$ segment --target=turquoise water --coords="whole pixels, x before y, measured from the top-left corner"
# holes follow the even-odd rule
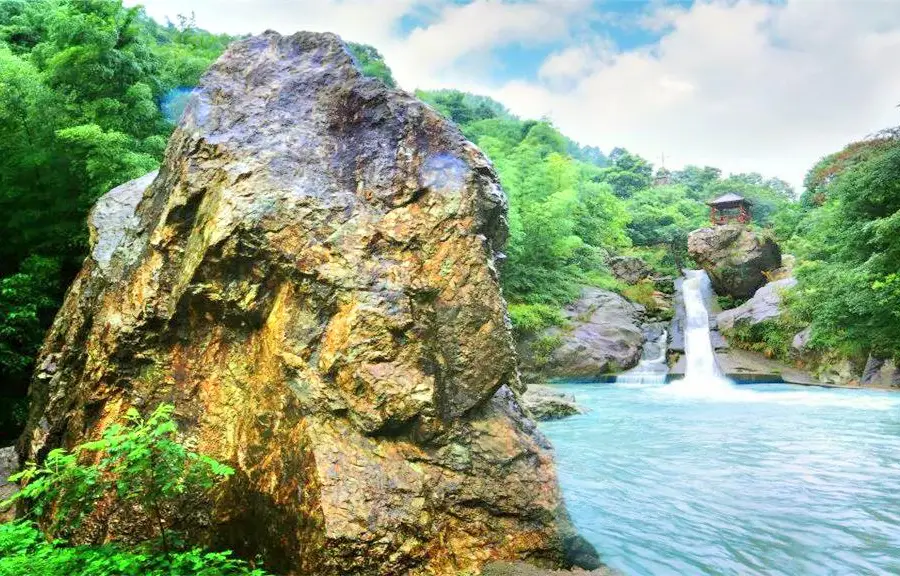
[[[563,493],[576,526],[600,551],[606,563],[630,575],[837,575],[900,574],[900,393],[770,385],[740,386],[705,397],[679,393],[676,388],[591,384],[559,385],[591,412],[540,426],[553,444]]]

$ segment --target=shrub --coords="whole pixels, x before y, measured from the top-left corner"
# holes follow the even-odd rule
[[[68,576],[166,576],[179,575],[210,576],[267,576],[265,571],[251,567],[247,562],[232,558],[229,552],[210,552],[197,549],[161,554],[146,545],[130,548],[113,543],[96,546],[72,546],[61,540],[48,541],[34,523],[24,521],[0,524],[0,576],[58,576],[64,574]]]
[[[736,323],[732,329],[723,332],[729,342],[739,348],[760,352],[770,358],[777,358],[783,360],[790,360],[793,337],[796,333],[797,329],[777,320],[767,320],[755,324],[751,324],[745,321]]]
[[[635,284],[624,287],[621,291],[622,296],[645,307],[649,311],[655,311],[658,307],[656,300],[654,299],[655,287],[653,281],[645,280]]]
[[[564,322],[564,318],[559,308],[545,304],[510,304],[508,310],[514,330],[519,335],[533,334],[551,326],[561,326]]]
[[[178,440],[172,405],[162,404],[146,420],[133,407],[126,412],[124,424],[109,425],[100,439],[81,444],[70,450],[52,449],[40,465],[32,461],[9,479],[21,483],[21,490],[0,506],[7,506],[18,501],[25,503],[27,512],[37,523],[30,520],[0,525],[0,576],[29,573],[38,576],[64,574],[87,576],[189,574],[212,576],[248,575],[260,576],[266,573],[230,556],[230,552],[210,552],[182,546],[182,538],[175,538],[171,527],[183,512],[189,512],[223,480],[234,473],[231,468],[207,456],[193,452]],[[65,537],[73,535],[84,519],[96,511],[97,502],[111,498],[112,506],[130,505],[132,510],[141,510],[151,521],[156,531],[130,548],[114,542],[97,546],[68,544]]]
[[[560,335],[545,335],[540,337],[531,345],[531,349],[533,356],[533,362],[537,368],[541,368],[548,362],[553,351],[560,346],[562,339]]]

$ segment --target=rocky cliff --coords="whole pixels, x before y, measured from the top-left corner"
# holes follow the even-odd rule
[[[92,252],[68,294],[42,349],[31,391],[31,414],[18,450],[23,458],[39,458],[56,445],[70,446],[96,434],[132,406],[145,410],[163,401],[174,403],[186,440],[238,470],[222,496],[210,504],[209,519],[190,533],[211,545],[226,546],[246,556],[261,554],[271,569],[292,574],[450,574],[477,569],[488,559],[526,559],[549,567],[570,563],[565,550],[576,550],[582,565],[596,565],[596,556],[572,532],[561,501],[548,446],[518,405],[514,349],[494,262],[507,237],[506,200],[490,163],[456,128],[418,100],[361,75],[341,41],[333,35],[268,33],[234,43],[203,78],[171,139],[160,171],[114,189],[100,200],[90,216]],[[127,531],[139,522],[130,515],[98,518],[91,537],[100,539]]]
[[[751,298],[755,292],[767,282],[764,272],[775,270],[781,266],[781,255],[779,247],[771,238],[756,232],[741,224],[731,224],[695,230],[689,234],[688,249],[691,256],[708,274],[716,293],[740,299]]]

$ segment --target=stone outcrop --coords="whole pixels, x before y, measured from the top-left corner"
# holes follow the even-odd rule
[[[31,413],[18,449],[23,458],[40,458],[50,449],[90,439],[133,406],[145,412],[160,402],[174,403],[182,434],[200,450],[232,465],[237,472],[211,506],[208,524],[188,531],[199,541],[263,558],[275,573],[316,575],[447,574],[478,570],[487,560],[522,559],[548,567],[567,565],[574,556],[587,567],[597,566],[596,553],[573,532],[562,503],[548,446],[519,405],[514,349],[494,262],[507,237],[506,200],[490,162],[450,123],[418,100],[359,73],[342,42],[334,35],[302,33],[286,38],[272,32],[235,42],[203,77],[170,141],[160,171],[116,188],[99,201],[91,216],[92,252],[70,290],[42,348],[31,390]],[[129,516],[97,519],[101,539],[138,521]]]
[[[803,353],[806,349],[810,341],[812,334],[812,326],[808,326],[793,336],[791,347],[797,353]]]
[[[688,239],[688,249],[691,256],[708,274],[714,289],[718,294],[740,299],[749,298],[768,281],[763,273],[781,267],[781,256],[779,247],[771,238],[755,232],[740,223],[699,229],[691,232]]]
[[[730,330],[737,324],[755,325],[767,320],[771,320],[780,316],[781,312],[780,308],[782,292],[795,286],[798,282],[793,278],[787,278],[769,283],[758,289],[752,298],[741,305],[735,308],[721,312],[716,318],[719,330]]]
[[[0,502],[7,500],[17,492],[18,488],[16,484],[7,482],[7,478],[19,470],[17,453],[14,447],[0,448]],[[12,520],[15,516],[13,506],[0,507],[0,523]]]
[[[548,386],[534,385],[529,386],[522,396],[523,405],[528,412],[535,420],[542,421],[557,420],[582,413],[583,409],[578,405],[574,396],[557,391]]]
[[[640,324],[643,308],[630,302],[614,292],[586,286],[578,300],[563,309],[566,326],[547,329],[536,337],[522,343],[519,348],[523,372],[531,382],[549,379],[595,379],[633,367],[640,359],[643,340]],[[547,342],[553,342],[552,351],[543,355],[535,350]]]
[[[652,273],[652,269],[642,259],[635,257],[623,256],[608,258],[607,263],[614,277],[623,282],[630,284],[634,284],[649,277]]]
[[[892,360],[880,358],[870,355],[865,366],[860,383],[867,386],[886,387],[900,388],[900,369]]]

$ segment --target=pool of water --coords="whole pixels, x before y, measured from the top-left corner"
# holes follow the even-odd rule
[[[809,388],[773,384],[735,387],[705,397],[680,393],[676,387],[605,384],[563,384],[558,388],[571,394],[591,412],[540,426],[553,444],[564,497],[577,529],[600,550],[605,562],[629,575],[837,575],[900,574],[900,395],[887,392]]]

